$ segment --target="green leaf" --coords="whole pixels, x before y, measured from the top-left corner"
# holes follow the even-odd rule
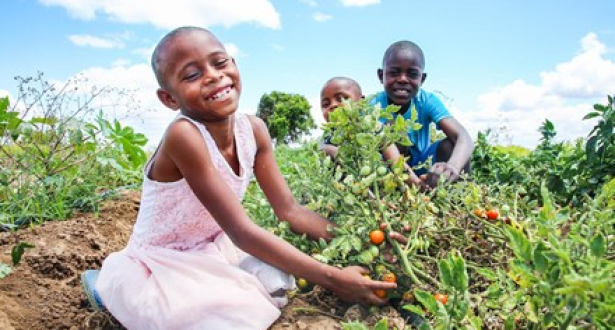
[[[589,113],[583,117],[583,120],[586,120],[594,118],[600,116],[600,113],[598,112],[591,112]]]
[[[414,305],[406,304],[408,305],[403,305],[402,308],[409,311],[422,317],[424,316],[424,312],[423,309],[415,305]]]
[[[445,259],[443,259],[439,261],[438,265],[440,274],[440,278],[442,282],[442,283],[445,287],[449,288],[453,286],[453,278],[452,271],[450,263]]]
[[[543,251],[547,250],[543,242],[539,242],[536,246],[533,252],[533,263],[535,267],[539,272],[544,273],[547,269],[549,260],[544,256]]]
[[[427,292],[419,289],[417,289],[413,292],[415,292],[415,296],[418,301],[429,311],[433,313],[437,311],[438,307],[437,302],[433,296]]]
[[[4,97],[0,98],[0,114],[8,109],[9,105],[9,99],[7,95],[6,97]]]
[[[30,243],[24,242],[20,242],[12,248],[11,254],[12,260],[14,266],[18,265],[21,260],[22,256],[25,251],[25,249],[29,249],[34,247],[35,246]]]
[[[606,244],[604,236],[600,233],[598,233],[591,239],[590,244],[590,248],[592,255],[598,258],[600,258],[604,256],[606,251]]]
[[[354,322],[342,323],[341,323],[343,330],[369,330],[367,326],[362,323],[352,321]]]
[[[504,330],[514,330],[515,328],[514,316],[513,315],[509,315],[507,319],[505,321],[504,326]]]
[[[461,293],[463,293],[467,290],[468,286],[468,278],[467,271],[464,259],[457,256],[452,258],[453,265],[452,274],[455,288]]]
[[[496,281],[497,279],[497,278],[496,274],[492,271],[488,269],[484,268],[475,268],[475,271],[487,279],[492,281]]]
[[[524,261],[531,261],[532,259],[531,246],[529,241],[523,232],[513,227],[507,227],[507,233],[511,243],[515,255]]]
[[[0,279],[4,278],[10,274],[12,273],[12,268],[8,265],[0,262]],[[0,99],[1,102],[3,100],[1,99]],[[0,106],[1,107],[1,103]],[[1,108],[0,109],[1,111]]]
[[[374,326],[374,330],[388,330],[388,323],[387,318],[383,318]]]

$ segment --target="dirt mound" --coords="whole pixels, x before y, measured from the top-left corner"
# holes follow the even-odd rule
[[[0,233],[0,261],[10,265],[11,249],[20,242],[27,242],[33,244],[34,248],[26,250],[19,265],[13,268],[13,273],[0,280],[0,329],[7,330],[70,329],[123,329],[113,319],[106,314],[91,311],[86,298],[81,289],[79,276],[85,269],[98,268],[109,253],[122,249],[126,244],[137,216],[140,200],[140,191],[126,191],[116,199],[105,202],[98,214],[77,214],[71,220],[45,223],[39,226],[14,233]],[[311,293],[295,295],[279,320],[272,326],[271,330],[296,329],[341,329],[340,320],[359,318],[364,319],[369,318],[363,308],[346,306],[329,293],[316,289]]]

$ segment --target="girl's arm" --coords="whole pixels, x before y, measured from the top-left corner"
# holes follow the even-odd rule
[[[368,280],[361,275],[362,271],[357,267],[352,267],[341,270],[318,262],[295,248],[288,243],[258,226],[250,220],[237,198],[220,176],[211,159],[209,151],[197,128],[191,122],[179,120],[172,124],[159,151],[156,161],[160,160],[172,163],[186,180],[195,194],[238,248],[280,269],[332,290],[345,300],[364,302],[383,305],[386,301],[375,296],[373,289],[393,289],[395,284]],[[284,187],[278,187],[277,193],[274,186],[268,184],[268,193],[278,204],[289,200],[284,194]],[[260,166],[258,172],[261,180],[267,177],[278,182],[284,181],[274,177],[281,174],[273,169],[273,174],[264,174],[270,168]],[[256,162],[262,162],[267,153],[256,157]],[[272,166],[270,161],[268,166]]]
[[[257,117],[249,116],[254,133],[258,150],[255,158],[254,172],[261,188],[270,202],[275,213],[278,218],[284,221],[288,221],[293,231],[300,234],[305,234],[312,239],[324,238],[328,239],[332,238],[331,233],[327,231],[327,227],[335,225],[317,213],[310,210],[297,202],[286,182],[276,162],[272,145],[268,130],[264,122]]]

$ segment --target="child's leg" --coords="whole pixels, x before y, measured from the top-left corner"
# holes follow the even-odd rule
[[[440,142],[435,153],[435,157],[438,161],[445,162],[449,160],[452,154],[453,150],[455,146],[453,142],[447,138],[437,142],[436,143]],[[471,165],[469,160],[462,169],[462,173],[471,174]]]

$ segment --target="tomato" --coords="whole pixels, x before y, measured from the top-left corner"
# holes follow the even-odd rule
[[[493,210],[493,209],[486,212],[486,215],[489,220],[494,220],[498,219],[499,215],[499,212],[497,210]]]
[[[371,246],[370,246],[369,250],[371,254],[375,257],[377,257],[379,255],[380,251],[378,247],[379,246],[373,245]]]
[[[363,166],[360,170],[360,175],[366,177],[364,176],[368,176],[371,172],[371,170],[370,166],[366,165],[367,166]]]
[[[380,298],[385,299],[387,296],[387,291],[382,289],[376,289],[378,290],[374,290],[374,294]]]
[[[383,166],[379,166],[377,169],[377,174],[380,176],[384,176],[387,172],[387,168]]]
[[[474,211],[474,213],[477,217],[484,218],[486,217],[486,214],[484,210],[477,208]]]
[[[412,231],[411,230],[411,226],[410,225],[406,223],[406,224],[403,225],[403,231],[408,232]]]
[[[381,264],[379,264],[375,267],[375,271],[376,273],[381,275],[387,273],[388,271],[387,267]]]
[[[369,233],[369,238],[371,243],[377,245],[379,245],[384,241],[385,237],[384,232],[381,230],[374,230]]]
[[[388,272],[390,273],[386,273],[382,276],[382,280],[385,282],[396,283],[396,275],[394,273]]]
[[[437,293],[439,294],[435,294],[434,297],[437,301],[439,301],[444,305],[446,305],[448,300],[448,299],[447,295]]]
[[[308,289],[310,286],[309,282],[306,279],[302,278],[298,278],[296,282],[297,287],[302,291],[308,290]]]
[[[405,302],[411,303],[415,301],[415,297],[412,291],[408,290],[409,291],[404,292],[402,296],[402,300]]]

